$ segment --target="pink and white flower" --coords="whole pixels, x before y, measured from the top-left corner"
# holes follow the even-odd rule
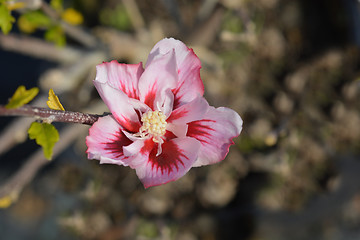
[[[88,158],[100,160],[100,163],[107,163],[128,166],[136,170],[136,173],[146,188],[166,183],[178,179],[188,172],[190,168],[219,162],[224,159],[233,143],[232,139],[240,134],[242,127],[242,120],[236,112],[225,107],[215,108],[208,105],[207,101],[203,98],[204,88],[200,75],[201,62],[194,52],[180,41],[173,39],[163,39],[155,45],[149,54],[145,69],[140,64],[120,64],[116,61],[106,62],[97,66],[97,73],[94,84],[98,92],[108,107],[112,114],[99,119],[90,129],[86,139]]]

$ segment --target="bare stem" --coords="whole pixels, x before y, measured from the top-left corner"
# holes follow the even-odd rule
[[[8,109],[4,106],[0,104],[0,116],[16,116],[33,117],[38,118],[52,122],[80,123],[83,124],[90,125],[94,124],[101,115],[89,114],[77,112],[65,111],[55,110],[44,108],[34,107],[27,105],[18,108],[12,109]]]

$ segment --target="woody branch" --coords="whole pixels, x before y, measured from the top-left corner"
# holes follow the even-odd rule
[[[48,109],[46,108],[34,107],[27,105],[18,108],[12,109],[8,109],[4,106],[0,104],[0,116],[15,116],[32,117],[41,119],[46,121],[53,122],[79,123],[82,124],[91,125],[96,122],[101,115],[81,113],[80,112],[64,111]]]

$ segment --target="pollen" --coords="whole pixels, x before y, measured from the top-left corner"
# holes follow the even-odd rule
[[[148,136],[152,136],[154,142],[160,142],[161,137],[165,134],[167,122],[166,121],[166,116],[160,111],[157,110],[153,111],[149,111],[143,114],[141,118],[141,120],[143,124],[139,132],[142,137]]]

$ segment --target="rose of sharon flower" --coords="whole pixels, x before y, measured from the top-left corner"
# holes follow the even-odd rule
[[[100,163],[107,163],[128,166],[136,170],[137,175],[146,188],[166,183],[178,179],[188,172],[190,168],[219,162],[224,159],[233,143],[232,139],[240,134],[242,127],[242,120],[236,112],[225,107],[215,108],[208,105],[207,101],[203,98],[204,88],[200,75],[201,62],[194,52],[180,41],[173,39],[163,39],[155,45],[149,54],[145,69],[140,64],[120,64],[116,61],[106,62],[97,66],[97,72],[94,84],[98,92],[108,107],[112,114],[98,119],[89,130],[89,135],[86,139],[88,158],[100,160]]]

